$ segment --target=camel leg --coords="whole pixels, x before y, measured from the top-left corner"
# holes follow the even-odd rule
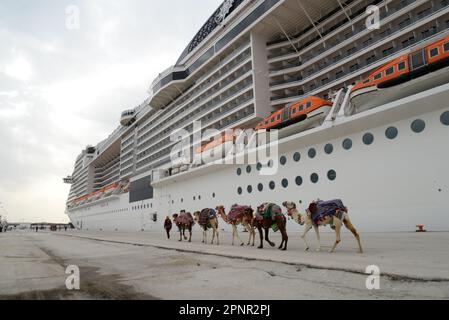
[[[248,223],[247,223],[245,224],[244,225],[245,229],[249,232],[249,237],[248,244],[246,245],[250,246],[251,242],[251,238],[253,234],[251,229]],[[254,247],[254,243],[253,241],[253,245]]]
[[[218,225],[216,225],[214,229],[214,233],[216,233],[217,243],[218,246],[219,244],[219,234]]]
[[[232,225],[233,230],[232,237],[232,246],[234,246],[235,234],[236,230],[235,225]]]
[[[189,230],[189,242],[191,242],[192,236],[192,227],[190,227]],[[186,239],[187,241],[187,238]]]
[[[311,229],[312,229],[312,225],[306,225],[306,227],[302,236],[301,237],[304,242],[306,247],[305,250],[305,251],[309,251],[310,247],[306,239],[306,236]]]
[[[284,251],[288,250],[287,249],[288,239],[288,237],[285,226],[284,228],[281,228],[280,231],[281,232],[283,241],[281,241],[285,244],[283,248],[281,247],[280,249]]]
[[[315,251],[320,252],[322,248],[321,243],[320,233],[319,230],[319,226],[314,225],[313,227],[315,231],[317,237],[318,245],[318,249]]]
[[[342,221],[334,217],[334,222],[336,235],[336,239],[335,243],[333,247],[329,252],[332,253],[334,253],[336,248],[341,241],[341,233]]]
[[[180,237],[179,242],[182,242],[182,230],[183,229],[179,228]]]
[[[351,231],[351,232],[355,237],[358,243],[359,247],[359,251],[358,253],[362,254],[363,252],[362,244],[361,243],[360,236],[348,217],[346,217],[343,221],[345,225],[346,228]]]
[[[269,239],[269,228],[266,228],[265,231],[265,240],[269,243],[271,247],[275,247],[275,243],[271,242]]]
[[[262,249],[263,249],[263,241],[264,241],[263,237],[262,228],[260,226],[256,229],[258,229],[260,237],[260,246],[257,248]]]
[[[238,240],[239,241],[241,246],[245,245],[244,244],[240,237],[239,236],[237,228],[237,225],[233,225],[233,236],[234,234]],[[233,237],[233,245],[234,243],[234,236]]]

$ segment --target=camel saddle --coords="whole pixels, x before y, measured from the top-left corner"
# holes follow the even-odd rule
[[[247,210],[251,208],[248,206],[244,206],[235,204],[235,205],[232,206],[230,211],[227,217],[229,222],[236,222],[239,216],[240,215],[244,215],[246,211]]]
[[[348,210],[340,199],[325,201],[319,201],[315,202],[310,205],[308,210],[311,214],[311,217],[314,225],[320,226],[324,220],[328,217],[336,217],[341,220],[344,214],[348,212]]]
[[[202,226],[206,226],[206,224],[209,228],[210,224],[209,222],[211,218],[212,219],[217,218],[217,215],[215,210],[213,209],[211,209],[207,208],[209,209],[204,209],[200,212],[198,224]]]
[[[271,203],[267,204],[265,204],[261,213],[258,209],[256,215],[256,219],[260,220],[267,219],[271,219],[279,216],[283,216],[283,213],[281,207],[275,204]]]
[[[194,224],[194,220],[193,217],[190,212],[186,212],[188,213],[183,213],[178,216],[175,221],[177,225],[178,224],[187,225],[192,224],[192,225]]]

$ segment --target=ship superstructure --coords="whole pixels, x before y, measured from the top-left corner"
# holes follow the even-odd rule
[[[122,112],[119,126],[109,138],[95,146],[88,146],[76,160],[74,172],[65,182],[72,184],[66,210],[75,226],[85,229],[114,230],[159,230],[161,218],[184,209],[191,211],[219,205],[231,206],[236,203],[255,206],[266,201],[281,203],[287,200],[303,205],[317,198],[344,198],[364,228],[375,230],[405,230],[415,222],[442,228],[449,228],[449,219],[442,214],[440,204],[449,187],[448,176],[443,167],[449,153],[437,144],[446,141],[448,133],[445,121],[449,98],[447,72],[444,68],[402,84],[389,91],[376,92],[358,105],[353,101],[352,90],[376,70],[394,60],[449,36],[449,0],[344,1],[340,0],[226,0],[213,14],[184,50],[175,65],[162,72],[151,84],[148,99],[139,107]],[[276,163],[279,168],[272,177],[258,174],[265,163],[224,165],[173,161],[173,151],[178,142],[171,134],[182,128],[189,137],[201,136],[199,152],[210,152],[222,144],[210,144],[219,132],[237,128],[243,130],[259,127],[266,121],[264,128],[271,128],[269,121],[282,123]],[[306,100],[329,101],[309,112]],[[435,210],[438,218],[419,216],[424,208]],[[424,122],[426,130],[414,130]],[[430,168],[430,173],[417,170],[424,167]],[[388,224],[378,217],[389,217]],[[420,146],[422,154],[415,154]]]

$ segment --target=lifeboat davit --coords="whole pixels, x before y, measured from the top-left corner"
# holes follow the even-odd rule
[[[449,65],[449,35],[426,46],[403,55],[387,63],[378,69],[374,71],[365,79],[356,84],[352,89],[350,99],[351,104],[355,113],[362,112],[417,93],[431,89],[449,82],[449,73],[447,69]]]
[[[287,106],[273,113],[261,122],[256,128],[256,130],[279,130],[279,134],[281,138],[296,133],[304,131],[317,126],[321,125],[324,120],[329,113],[332,107],[332,102],[315,96],[311,96],[300,100],[289,106]]]
[[[210,163],[218,160],[223,159],[232,152],[235,142],[235,137],[233,133],[223,133],[215,137],[209,142],[205,143],[200,147],[195,150],[196,157],[201,157],[202,163]]]

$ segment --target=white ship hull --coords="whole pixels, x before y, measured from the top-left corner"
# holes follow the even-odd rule
[[[333,122],[326,122],[320,127],[282,139],[279,146],[279,157],[286,156],[287,164],[280,165],[275,176],[260,176],[254,164],[248,174],[246,165],[210,165],[154,182],[154,199],[129,204],[129,195],[125,194],[87,209],[78,209],[67,211],[75,227],[87,230],[148,231],[162,231],[163,218],[183,209],[191,211],[224,204],[227,208],[236,203],[255,207],[263,202],[272,202],[280,204],[284,201],[295,201],[303,211],[313,199],[330,199],[341,198],[349,209],[354,224],[362,231],[414,231],[417,224],[423,224],[429,230],[449,230],[449,210],[446,206],[449,189],[449,151],[448,147],[449,127],[440,121],[442,113],[449,111],[449,84],[441,86],[349,117],[339,117]],[[413,132],[410,125],[418,118],[426,123],[425,131],[419,133]],[[395,139],[387,139],[385,132],[388,127],[396,127],[399,133]],[[363,143],[363,136],[370,132],[374,137],[374,141],[370,146]],[[344,139],[351,139],[353,144],[351,150],[345,150],[342,145]],[[326,144],[332,144],[333,152],[327,155],[324,150]],[[310,148],[316,149],[316,155],[312,160],[308,155]],[[337,177],[332,182],[327,175],[333,169]],[[289,230],[299,230],[299,226],[290,221]],[[311,181],[311,174],[317,174],[319,178],[317,184]],[[293,155],[299,151],[301,160],[296,162]],[[303,180],[299,187],[295,180],[299,175]],[[282,179],[288,179],[288,187],[282,186]],[[270,191],[269,184],[275,182],[275,189]],[[258,190],[258,184],[263,184],[263,192]],[[242,175],[236,175],[239,167]],[[225,223],[220,221],[221,227],[225,228]],[[237,194],[240,187],[243,194]]]

